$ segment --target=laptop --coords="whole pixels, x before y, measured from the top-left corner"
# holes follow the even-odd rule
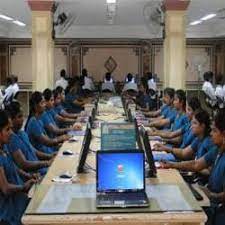
[[[145,190],[145,169],[144,162],[145,160],[144,151],[134,150],[115,151],[111,150],[112,151],[98,151],[96,155],[97,168],[96,171],[96,208],[116,208],[139,207],[149,207],[149,202]]]
[[[92,135],[90,127],[90,126],[89,122],[86,127],[85,137],[84,137],[81,150],[79,156],[78,164],[77,169],[77,173],[81,173],[85,172],[85,168],[84,168],[86,160],[89,150],[90,142],[91,144]]]
[[[157,172],[153,156],[151,146],[149,140],[148,134],[143,125],[142,127],[141,125],[140,129],[141,143],[142,141],[143,150],[144,150],[147,161],[147,162],[149,166],[148,170],[146,170],[146,172],[145,176],[148,177],[156,177]]]

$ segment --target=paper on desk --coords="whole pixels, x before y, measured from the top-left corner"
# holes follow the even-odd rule
[[[81,130],[77,131],[70,131],[69,130],[68,135],[73,136],[84,136],[85,135],[85,131]]]
[[[162,185],[147,185],[146,188],[146,192],[149,198],[153,198],[156,199],[160,207],[163,211],[190,211],[193,209],[192,208],[186,200],[180,189],[177,185],[164,184]]]

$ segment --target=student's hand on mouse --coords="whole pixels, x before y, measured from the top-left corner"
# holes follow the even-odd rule
[[[166,151],[167,147],[166,149],[166,146],[160,143],[156,143],[156,145],[155,143],[153,147],[154,151],[161,151],[159,152],[163,151]]]
[[[73,130],[82,130],[82,125],[79,123],[74,123],[73,128]]]
[[[32,176],[32,180],[33,178],[36,182],[36,183],[40,181],[41,180],[41,176],[40,173],[33,173]]]

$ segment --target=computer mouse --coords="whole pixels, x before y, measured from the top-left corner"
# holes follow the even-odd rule
[[[73,155],[74,153],[70,150],[64,150],[63,153],[63,155]]]
[[[65,179],[69,179],[73,177],[72,176],[68,174],[62,174],[58,177]]]

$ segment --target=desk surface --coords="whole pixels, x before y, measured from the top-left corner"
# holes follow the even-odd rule
[[[111,224],[158,224],[199,224],[204,224],[206,220],[206,216],[203,211],[193,212],[194,211],[176,212],[169,212],[145,213],[141,212],[135,213],[111,213],[89,214],[66,214],[62,215],[58,214],[52,215],[40,215],[30,214],[32,207],[38,207],[41,201],[37,201],[41,192],[36,190],[26,212],[22,219],[24,224],[91,224],[89,223],[100,224],[106,223]],[[79,179],[79,183],[82,184],[95,183],[95,174],[92,172],[84,174],[75,174],[83,137],[81,136],[77,138],[78,142],[70,143],[66,142],[63,145],[50,168],[47,174],[40,185],[40,188],[48,190],[52,186],[56,184],[52,182],[53,178],[59,175],[63,172],[68,171],[72,174],[76,175],[75,182]],[[158,170],[157,178],[146,179],[146,182],[154,185],[165,184],[175,184],[187,188],[185,183],[177,170]],[[92,130],[93,137],[90,148],[94,151],[100,149],[100,128]],[[117,114],[109,114],[107,115],[99,116],[98,119],[105,121],[121,120],[121,115]],[[88,163],[95,167],[95,154],[89,154],[87,160]],[[70,149],[75,153],[73,157],[67,157],[62,155],[63,150]],[[197,204],[189,190],[185,195],[191,200],[192,204]],[[43,191],[42,195],[47,194]]]

